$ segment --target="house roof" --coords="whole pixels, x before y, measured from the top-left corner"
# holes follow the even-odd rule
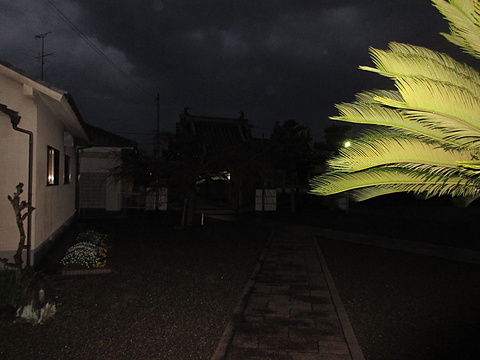
[[[9,64],[0,61],[0,75],[7,77],[16,82],[23,85],[25,96],[32,96],[37,95],[40,101],[44,102],[45,104],[53,113],[58,114],[67,131],[71,133],[75,138],[79,138],[87,141],[88,137],[83,128],[81,117],[71,95],[64,91],[56,88],[51,85],[39,80],[34,80],[27,76],[23,73],[15,69]],[[14,110],[21,112],[21,109]]]
[[[81,141],[78,142],[78,145],[106,147],[131,148],[137,147],[137,143],[134,141],[121,136],[117,135],[94,126],[86,123],[83,123],[84,128],[90,140],[89,142]]]
[[[215,153],[231,149],[239,145],[251,141],[251,131],[247,119],[242,116],[238,118],[224,118],[200,116],[192,116],[186,110],[180,117],[180,121],[176,124],[177,136],[184,140],[197,142],[197,146],[202,148],[205,153]]]

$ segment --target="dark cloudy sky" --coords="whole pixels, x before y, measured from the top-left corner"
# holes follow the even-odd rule
[[[40,66],[37,58],[42,42],[33,35],[51,32],[45,39],[45,52],[54,54],[46,58],[44,80],[72,94],[86,122],[104,129],[133,139],[145,146],[152,143],[156,125],[155,94],[160,94],[161,131],[173,131],[180,112],[188,105],[191,114],[221,117],[237,117],[242,109],[253,126],[253,135],[269,137],[275,122],[293,119],[311,128],[317,140],[323,140],[323,127],[331,123],[327,116],[335,114],[334,103],[353,100],[354,94],[362,90],[383,87],[390,84],[376,75],[358,70],[358,65],[370,65],[368,46],[385,48],[390,40],[428,47],[454,55],[456,50],[438,32],[447,31],[447,24],[428,0],[83,0],[0,0],[0,59],[34,76],[40,76]],[[85,42],[83,36],[87,38],[97,51]],[[116,66],[107,61],[99,52],[107,56]]]

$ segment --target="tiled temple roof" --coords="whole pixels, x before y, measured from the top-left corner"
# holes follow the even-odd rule
[[[196,143],[198,147],[208,154],[231,150],[240,145],[251,141],[252,137],[250,127],[248,124],[248,120],[243,117],[237,118],[223,118],[199,116],[193,116],[187,113],[180,114],[180,120],[177,124],[177,137],[184,141],[192,141]]]

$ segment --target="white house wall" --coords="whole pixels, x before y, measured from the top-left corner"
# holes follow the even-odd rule
[[[49,240],[61,231],[75,215],[76,157],[75,149],[71,141],[64,142],[64,137],[68,140],[71,136],[64,136],[66,131],[86,139],[86,136],[63,93],[53,91],[16,74],[12,75],[10,70],[0,67],[0,103],[17,112],[21,118],[19,127],[34,132],[32,204],[35,209],[32,216],[31,249],[31,258]],[[29,135],[13,130],[8,116],[0,111],[0,257],[11,258],[18,245],[19,237],[13,210],[6,196],[15,192],[15,187],[20,181],[25,184],[21,200],[27,200],[28,171],[29,153],[28,155]],[[59,185],[47,186],[47,151],[49,145],[59,151]],[[71,184],[64,184],[64,154],[70,156]]]
[[[7,198],[7,195],[12,195],[15,191],[16,185],[20,182],[24,184],[24,192],[21,197],[22,200],[27,200],[28,185],[28,161],[29,135],[13,130],[11,123],[10,117],[3,113],[0,113],[0,257],[6,257],[10,259],[15,252],[19,241],[19,233],[13,208]],[[19,127],[34,132],[36,131],[36,125],[35,121],[36,113],[35,105],[33,100],[23,95],[24,89],[22,85],[7,78],[0,76],[0,103],[7,105],[9,109],[17,111],[21,117]],[[34,200],[36,188],[33,185],[32,192]],[[32,216],[32,223],[35,218],[35,213]],[[35,240],[33,233],[31,240]],[[33,206],[35,206],[35,201],[33,200]]]
[[[36,247],[40,246],[45,240],[50,240],[55,233],[75,215],[75,180],[76,158],[75,149],[69,144],[64,142],[64,127],[59,114],[55,112],[51,109],[43,98],[38,98],[38,131],[36,139],[37,165],[37,177],[35,183],[37,191],[36,202],[36,220],[35,237],[41,240],[36,243]],[[58,185],[47,185],[47,155],[48,147],[51,147],[59,151],[60,158],[59,165],[59,181]],[[70,166],[72,177],[69,184],[65,184],[63,175],[65,163],[64,160],[65,155],[69,155],[71,164]]]

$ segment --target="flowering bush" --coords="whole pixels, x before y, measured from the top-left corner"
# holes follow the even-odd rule
[[[77,239],[78,243],[69,248],[61,262],[62,265],[69,268],[101,268],[106,266],[107,248],[105,242],[107,236],[90,230],[78,235]]]
[[[77,236],[76,241],[78,243],[83,242],[87,242],[95,244],[100,246],[104,246],[107,236],[104,234],[99,233],[93,230],[88,230],[81,233]]]

